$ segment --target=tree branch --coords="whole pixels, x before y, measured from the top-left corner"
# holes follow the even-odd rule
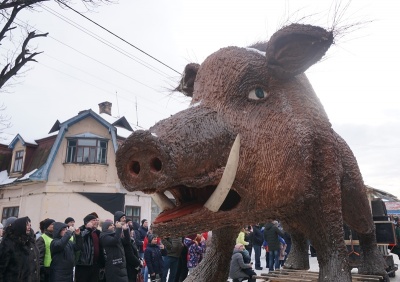
[[[30,53],[28,49],[27,48],[29,41],[37,37],[45,37],[49,34],[48,33],[42,34],[37,34],[33,31],[29,33],[27,37],[24,41],[22,45],[21,52],[17,57],[13,66],[9,64],[4,67],[0,75],[0,88],[2,88],[5,83],[12,77],[17,74],[17,73],[27,62],[32,61],[37,62],[34,58],[34,57],[43,52],[38,52]]]

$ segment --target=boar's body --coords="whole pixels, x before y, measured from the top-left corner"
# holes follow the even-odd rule
[[[267,46],[266,54],[250,48],[226,47],[209,56],[200,66],[192,64],[187,66],[179,88],[193,99],[190,108],[158,123],[147,131],[137,131],[128,138],[117,152],[117,166],[120,180],[129,191],[140,190],[146,193],[156,193],[162,200],[165,211],[154,221],[154,227],[160,235],[185,235],[202,231],[213,230],[212,246],[207,252],[206,258],[188,281],[226,281],[230,254],[237,227],[257,222],[263,222],[269,218],[280,219],[293,236],[293,249],[285,267],[300,269],[309,269],[306,238],[310,239],[317,250],[320,267],[320,281],[351,281],[343,235],[343,220],[359,233],[364,265],[359,270],[364,273],[384,274],[384,262],[377,250],[373,224],[362,178],[355,159],[347,145],[333,130],[324,109],[303,72],[322,57],[333,42],[333,34],[318,27],[296,24],[284,28],[274,34]],[[204,206],[215,190],[223,175],[232,144],[239,134],[240,146],[237,170],[230,191],[214,211]],[[168,189],[176,199],[176,205],[166,204],[163,194]]]

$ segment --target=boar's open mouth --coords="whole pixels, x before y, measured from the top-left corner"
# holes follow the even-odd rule
[[[231,189],[233,182],[234,182],[238,166],[240,143],[240,137],[238,134],[232,147],[223,174],[219,183],[217,186],[210,185],[199,188],[197,187],[189,187],[182,185],[166,189],[175,197],[176,205],[163,193],[159,192],[152,194],[152,197],[155,202],[163,211],[155,220],[154,223],[166,222],[195,212],[205,208],[213,212],[232,210],[240,201],[240,195],[235,191]]]

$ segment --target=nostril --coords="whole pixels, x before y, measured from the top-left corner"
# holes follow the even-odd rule
[[[141,168],[140,167],[140,163],[137,161],[133,161],[130,166],[130,172],[131,172],[137,175],[139,174]]]
[[[150,164],[151,170],[158,172],[159,171],[162,169],[162,163],[160,159],[156,158],[152,159]]]

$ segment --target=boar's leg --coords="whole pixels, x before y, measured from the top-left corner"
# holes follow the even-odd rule
[[[343,223],[341,219],[340,210],[329,215],[334,219],[330,221],[327,215],[321,217],[326,222],[320,222],[315,225],[315,231],[310,234],[310,239],[317,252],[317,257],[319,265],[319,282],[324,281],[347,282],[351,281],[351,276],[348,264],[347,253],[344,241]]]
[[[218,282],[223,281],[227,281],[229,274],[229,269],[232,253],[239,228],[238,226],[228,226],[212,231],[211,243],[207,245],[205,257],[189,276],[185,280],[185,282],[206,282],[213,281]]]
[[[344,174],[343,175],[341,184],[342,188],[342,209],[344,221],[350,228],[357,232],[360,244],[361,254],[361,265],[358,269],[360,274],[381,275],[389,281],[386,271],[386,265],[383,256],[379,251],[377,247],[375,232],[375,226],[373,221],[368,198],[366,194],[365,187],[356,160],[347,144],[339,136],[338,138],[340,151],[341,151],[342,162]]]
[[[296,232],[291,232],[290,235],[291,233],[292,246],[289,254],[284,266],[284,268],[300,270],[308,270],[310,267],[307,246],[308,248],[307,240],[304,234]]]

